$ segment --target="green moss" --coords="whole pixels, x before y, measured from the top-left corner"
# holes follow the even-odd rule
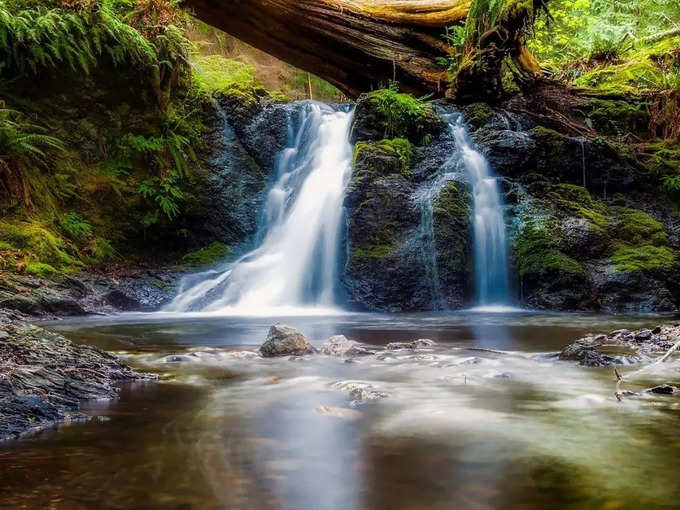
[[[45,263],[35,262],[30,262],[26,264],[25,273],[42,278],[52,276],[58,273],[57,269],[50,265]]]
[[[384,258],[392,251],[392,247],[388,245],[370,245],[363,248],[359,247],[352,249],[352,259],[373,259]]]
[[[73,246],[69,244],[49,230],[46,226],[36,221],[19,221],[15,222],[1,221],[0,226],[0,240],[18,250],[26,257],[35,262],[46,263],[67,271],[76,269],[83,264],[76,257],[77,252]]]
[[[614,237],[626,243],[634,246],[647,245],[663,245],[667,244],[667,236],[663,229],[662,224],[641,210],[615,206],[608,208],[613,217],[612,228],[612,233]]]
[[[675,254],[670,248],[663,246],[644,245],[637,247],[632,247],[624,245],[620,245],[611,257],[611,262],[613,262],[617,270],[625,272],[648,270],[660,270],[672,268],[676,262]]]
[[[432,134],[438,134],[442,122],[428,103],[409,94],[400,93],[391,88],[377,90],[368,94],[369,100],[374,107],[376,112],[375,127],[383,132],[384,138],[405,138],[414,143],[432,142]]]
[[[412,156],[412,149],[409,140],[402,138],[397,138],[393,139],[386,139],[376,142],[366,142],[360,141],[355,144],[354,157],[353,164],[356,168],[359,161],[373,171],[382,174],[399,173],[409,180],[413,176],[410,167]],[[396,157],[398,165],[391,164],[389,159]]]
[[[232,251],[226,244],[219,242],[213,242],[208,246],[200,250],[188,253],[183,256],[182,260],[184,267],[193,267],[195,268],[207,266],[221,261],[225,261],[234,255]]]
[[[650,45],[633,46],[627,51],[622,53],[615,64],[603,63],[577,77],[573,83],[578,86],[602,89],[610,93],[623,94],[636,94],[641,92],[657,90],[666,88],[667,83],[666,70],[674,66],[674,52],[680,45],[680,37],[666,38]]]
[[[471,217],[471,197],[468,191],[461,185],[451,181],[443,188],[433,202],[433,227],[438,258],[440,267],[455,268],[456,271],[465,271],[467,267],[469,249]]]
[[[194,80],[199,89],[210,95],[217,92],[236,97],[244,104],[251,104],[257,101],[256,91],[264,89],[256,80],[254,67],[235,60],[226,58],[220,55],[194,57],[193,68]]]
[[[565,273],[582,274],[584,270],[580,263],[558,250],[558,231],[556,226],[550,222],[531,221],[526,223],[515,240],[516,258],[520,276],[539,275],[550,273]]]
[[[603,229],[607,228],[609,224],[609,220],[607,216],[607,208],[603,203],[598,200],[594,199],[584,187],[570,184],[558,184],[551,188],[549,195],[555,205],[575,216],[586,219],[596,229]]]
[[[488,103],[475,103],[463,108],[466,123],[471,129],[475,130],[485,125],[494,114],[494,112]]]
[[[629,101],[593,98],[587,101],[585,105],[579,107],[578,109],[585,117],[588,124],[599,132],[621,136],[629,132],[639,133],[648,131],[649,121],[649,115],[645,101],[635,101],[633,95]]]

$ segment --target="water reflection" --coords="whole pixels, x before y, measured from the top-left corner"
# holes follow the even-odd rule
[[[106,321],[64,322],[52,325],[72,338],[122,350],[135,366],[162,374],[163,383],[124,389],[118,403],[90,406],[90,412],[105,419],[59,429],[28,440],[6,444],[0,451],[0,507],[52,508],[165,508],[360,509],[466,508],[520,509],[545,508],[671,508],[680,494],[674,477],[680,467],[680,442],[676,439],[678,403],[673,397],[647,395],[618,402],[613,397],[614,381],[608,370],[586,369],[539,354],[557,349],[586,331],[654,324],[657,318],[464,313],[451,315],[355,316],[286,319],[319,343],[335,332],[378,346],[390,341],[432,338],[439,345],[418,351],[388,351],[350,363],[320,355],[298,360],[265,360],[246,353],[261,343],[272,320],[237,319],[143,320],[129,316]],[[659,371],[632,374],[633,367],[624,369],[628,389],[639,391],[656,383],[677,380],[680,366],[672,362]],[[167,363],[168,356],[186,356],[191,362]]]

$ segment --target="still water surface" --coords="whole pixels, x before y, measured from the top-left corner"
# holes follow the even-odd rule
[[[146,316],[140,315],[58,322],[47,326],[74,340],[117,351],[138,369],[159,373],[162,381],[122,388],[119,401],[89,404],[86,411],[96,418],[0,446],[0,508],[321,509],[586,509],[679,508],[680,496],[680,401],[674,396],[649,395],[617,402],[613,395],[615,381],[610,369],[589,369],[558,361],[549,355],[585,333],[653,325],[663,319],[517,313],[465,313],[432,315],[346,315],[284,319],[301,330],[318,346],[334,333],[381,347],[388,342],[430,338],[438,343],[433,349],[367,357],[352,363],[319,355],[297,360],[265,360],[248,354],[263,342],[272,318]],[[647,371],[625,366],[626,389],[639,391],[661,382],[678,382],[680,365],[673,361]],[[363,389],[364,398],[383,396],[364,403],[355,402]],[[191,361],[168,362],[174,356]]]

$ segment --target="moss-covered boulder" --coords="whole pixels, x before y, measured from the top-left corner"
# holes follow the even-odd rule
[[[607,204],[579,186],[568,184],[555,184],[539,177],[533,182],[525,183],[523,189],[528,192],[521,207],[517,208],[521,224],[513,233],[514,260],[519,278],[522,299],[532,307],[554,309],[586,309],[612,311],[665,311],[676,309],[680,303],[680,294],[674,282],[679,274],[677,256],[662,223],[641,209]]]
[[[448,308],[457,308],[463,306],[469,302],[472,295],[472,276],[474,272],[474,261],[472,257],[472,196],[465,183],[450,181],[440,191],[433,201],[433,232],[438,276],[440,284],[441,298]]]
[[[392,89],[381,89],[361,96],[357,101],[351,135],[352,141],[378,141],[383,139],[402,138],[408,139],[413,145],[425,145],[438,137],[445,128],[444,122],[434,111],[431,105],[408,94],[398,92]]]
[[[405,169],[403,155],[392,149],[390,143],[378,142],[373,143],[359,142],[356,148],[353,179],[348,188],[345,201],[348,215],[347,263],[343,281],[348,300],[355,307],[372,310],[386,310],[395,311],[409,308],[414,295],[418,291],[419,269],[404,260],[403,250],[410,231],[416,227],[418,219],[411,205],[412,184]]]

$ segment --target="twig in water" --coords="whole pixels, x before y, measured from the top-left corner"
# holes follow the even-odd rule
[[[614,368],[614,372],[617,379],[617,381],[615,395],[618,401],[620,402],[622,401],[622,397],[623,395],[620,389],[620,385],[622,384],[623,380],[623,379],[617,368]]]

